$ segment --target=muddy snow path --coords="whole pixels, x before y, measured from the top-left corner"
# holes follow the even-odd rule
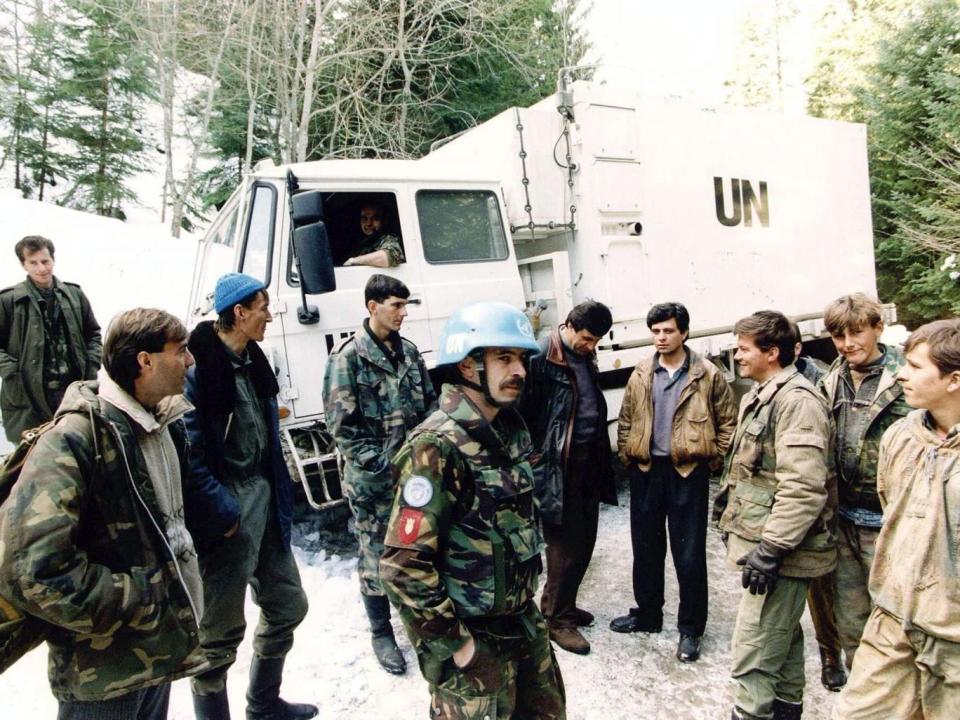
[[[601,507],[599,536],[593,561],[582,588],[579,604],[597,615],[596,626],[583,631],[593,648],[587,657],[556,650],[567,688],[569,720],[727,720],[730,711],[729,648],[739,594],[739,575],[725,567],[722,544],[714,532],[708,532],[708,563],[710,575],[710,614],[700,662],[684,665],[674,658],[678,637],[675,625],[677,601],[676,582],[668,551],[664,629],[659,635],[614,633],[608,630],[609,619],[625,612],[632,602],[628,499],[623,493],[620,507]],[[287,660],[282,695],[289,700],[314,702],[321,707],[321,720],[403,720],[429,717],[426,686],[416,670],[416,662],[405,636],[399,642],[411,666],[406,676],[393,677],[380,670],[373,659],[366,622],[359,599],[355,558],[327,554],[326,550],[310,554],[297,550],[303,581],[310,603],[310,612],[296,634],[295,645]],[[40,647],[0,677],[0,701],[3,718],[39,720],[57,715],[46,677],[46,650]],[[819,657],[809,617],[804,615],[807,687],[804,720],[827,720],[835,697],[819,684]],[[250,626],[237,661],[230,672],[228,687],[233,717],[242,719],[245,707],[244,694],[250,659]],[[171,692],[170,719],[191,720],[193,713],[188,681],[177,681]],[[257,616],[255,606],[248,601],[247,616],[252,625]]]

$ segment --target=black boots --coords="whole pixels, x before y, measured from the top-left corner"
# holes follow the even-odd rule
[[[778,698],[774,700],[773,709],[773,720],[801,720],[803,705],[802,703],[792,703],[786,702]]]
[[[367,615],[369,619],[372,633],[372,646],[377,659],[382,668],[392,674],[400,675],[405,673],[406,667],[405,660],[397,645],[390,620],[390,607],[388,599],[384,596],[375,596],[361,595]]]
[[[839,692],[846,682],[846,676],[843,665],[838,656],[831,653],[826,653],[821,647],[821,679],[822,683],[827,690],[834,692]]]
[[[306,720],[317,715],[318,709],[315,705],[289,703],[279,698],[284,658],[265,658],[254,655],[250,669],[250,680],[247,692],[247,720]]]
[[[230,720],[229,706],[226,689],[224,689],[212,695],[201,695],[193,694],[193,700],[195,715],[197,720]]]

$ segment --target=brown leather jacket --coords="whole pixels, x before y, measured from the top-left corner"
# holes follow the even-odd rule
[[[671,459],[679,474],[687,478],[700,462],[706,462],[715,470],[719,470],[724,455],[731,441],[736,425],[737,409],[732,391],[721,371],[715,364],[686,348],[690,361],[686,383],[681,391],[674,416],[671,440]],[[625,464],[635,462],[641,470],[649,470],[651,463],[651,442],[653,423],[652,390],[654,359],[652,355],[638,363],[628,381],[621,407],[618,426],[618,455]]]

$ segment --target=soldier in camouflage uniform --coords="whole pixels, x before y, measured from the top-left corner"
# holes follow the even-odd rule
[[[858,647],[849,681],[834,710],[834,720],[880,720],[897,719],[956,720],[960,715],[960,555],[956,550],[960,535],[960,319],[936,321],[918,328],[905,342],[906,361],[898,374],[907,404],[918,409],[893,424],[881,437],[875,489],[883,511],[884,522],[876,541],[876,552],[869,579],[870,596],[875,602]]]
[[[742,375],[757,383],[741,401],[736,432],[727,455],[714,515],[726,542],[728,562],[742,567],[743,590],[732,641],[734,692],[733,719],[797,720],[801,717],[804,680],[803,636],[800,626],[810,579],[829,573],[836,565],[836,485],[830,461],[831,423],[825,400],[793,365],[795,336],[788,320],[778,312],[761,311],[739,321],[734,328],[738,343],[735,357]]]
[[[359,569],[361,596],[371,625],[373,648],[379,663],[387,671],[396,674],[405,673],[405,661],[396,644],[390,620],[390,605],[380,585],[379,566],[387,520],[393,503],[395,484],[390,468],[390,460],[406,439],[408,433],[435,408],[436,395],[425,365],[415,345],[399,335],[410,293],[408,288],[396,278],[375,274],[367,282],[364,295],[369,316],[353,336],[344,341],[328,358],[324,379],[326,421],[344,461],[343,487],[353,514],[359,549]]]
[[[186,472],[185,431],[181,417],[190,407],[182,396],[185,374],[193,360],[186,348],[187,333],[180,321],[163,311],[136,309],[117,316],[108,332],[99,382],[73,383],[68,389],[54,425],[38,438],[0,515],[0,593],[22,611],[48,623],[49,680],[60,707],[59,718],[102,720],[112,718],[159,720],[166,717],[170,682],[205,668],[197,637],[202,595],[196,551],[185,526],[181,482]]]
[[[868,585],[875,544],[882,524],[883,515],[876,487],[877,460],[881,438],[886,430],[909,411],[896,377],[904,363],[903,354],[896,348],[879,343],[883,327],[880,305],[861,293],[838,298],[825,309],[825,324],[840,355],[819,384],[831,405],[836,425],[836,451],[839,497],[838,567],[835,574],[836,610],[841,643],[845,652],[847,669],[851,667],[865,625],[872,609]]]
[[[18,442],[23,431],[40,425],[52,419],[71,381],[96,378],[101,358],[101,333],[87,297],[77,284],[60,281],[54,274],[54,244],[43,236],[26,236],[15,245],[15,252],[27,274],[27,280],[0,291],[0,409],[7,438],[14,443]]]
[[[507,304],[490,302],[465,306],[452,315],[441,339],[438,365],[447,365],[451,383],[443,386],[439,409],[419,426],[394,460],[400,483],[387,531],[386,548],[381,563],[381,579],[391,601],[397,607],[431,690],[431,718],[466,720],[498,719],[558,720],[566,717],[563,682],[550,645],[546,624],[534,600],[544,544],[538,525],[532,469],[528,460],[532,450],[529,434],[514,407],[525,380],[525,354],[539,350],[527,317]]]
[[[366,265],[383,268],[392,267],[405,262],[405,258],[400,239],[395,235],[383,232],[383,209],[380,205],[372,204],[365,204],[360,209],[360,225],[362,236],[350,249],[350,257],[344,262],[344,266]]]

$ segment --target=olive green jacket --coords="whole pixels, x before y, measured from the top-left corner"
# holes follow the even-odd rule
[[[904,400],[902,388],[897,381],[898,374],[905,362],[902,352],[893,346],[886,346],[886,360],[874,398],[869,408],[866,429],[859,439],[858,447],[859,465],[859,477],[853,482],[847,482],[838,469],[839,502],[842,507],[867,509],[876,512],[881,511],[876,485],[878,455],[881,439],[888,428],[895,422],[906,415],[911,409]],[[836,359],[818,385],[827,398],[833,411],[833,417],[837,418],[838,386],[841,381],[841,374],[847,370],[848,362],[841,356]]]
[[[832,460],[832,423],[825,399],[791,364],[762,385],[754,387],[741,401],[737,429],[726,458],[720,492],[715,503],[714,518],[719,517],[719,529],[727,535],[729,561],[733,563],[757,546],[761,539],[788,552],[781,567],[781,574],[792,577],[816,577],[830,572],[836,566],[837,492]]]
[[[48,407],[43,385],[43,369],[45,334],[42,312],[29,287],[29,279],[0,291],[0,410],[6,435],[11,442],[18,442],[23,431],[51,420],[57,408]],[[81,372],[81,379],[94,380],[100,367],[102,346],[100,329],[87,298],[80,286],[54,278],[54,291],[63,313],[70,348],[73,352],[75,365]]]

